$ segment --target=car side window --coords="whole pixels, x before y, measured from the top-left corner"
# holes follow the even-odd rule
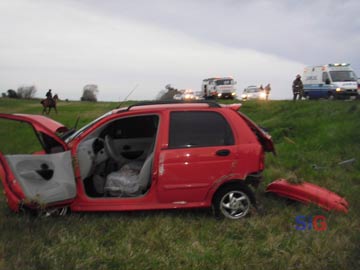
[[[107,127],[105,131],[103,131],[100,137],[105,137],[105,135],[109,135],[115,139],[124,139],[147,138],[151,138],[155,136],[157,130],[158,122],[158,116],[150,115],[145,115],[143,116],[139,116],[124,118],[119,119],[113,122]]]
[[[211,146],[234,145],[234,137],[231,129],[225,118],[220,114],[216,112],[191,111],[187,112],[172,112],[170,115],[169,147],[170,148],[178,148],[201,147]]]
[[[25,122],[4,119],[0,119],[0,137],[2,138],[0,141],[0,151],[4,154],[31,154],[35,152],[44,150],[44,148],[40,141],[41,136],[35,131],[31,125]],[[14,136],[15,133],[18,136]]]

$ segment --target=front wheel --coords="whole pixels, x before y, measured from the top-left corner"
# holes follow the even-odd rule
[[[65,207],[67,206],[58,208],[51,209],[47,209],[39,212],[39,216],[50,217],[61,217],[66,216],[69,212],[69,207]]]
[[[216,217],[221,218],[225,217],[231,219],[240,219],[248,215],[253,203],[255,206],[255,198],[253,193],[249,187],[244,185],[232,185],[227,187],[220,189],[217,193],[214,198],[213,203],[214,212]]]
[[[61,217],[65,216],[70,212],[70,208],[67,206],[63,206],[65,207],[55,208],[50,208],[48,209],[40,207],[38,208],[23,208],[23,209],[25,212],[30,214],[31,216],[40,218],[41,217]]]

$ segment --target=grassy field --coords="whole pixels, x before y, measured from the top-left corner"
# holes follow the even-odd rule
[[[68,216],[55,218],[35,217],[25,214],[14,214],[8,210],[4,195],[0,193],[0,269],[189,269],[360,269],[360,103],[356,101],[303,101],[299,102],[285,101],[245,102],[241,110],[260,125],[268,129],[276,144],[277,156],[268,155],[264,179],[256,194],[260,207],[259,211],[253,211],[250,217],[239,221],[215,220],[208,210],[135,212],[127,213],[73,213]],[[349,214],[342,214],[323,211],[315,206],[307,206],[271,196],[264,196],[266,185],[275,179],[284,177],[309,181],[325,187],[347,198],[350,204]],[[116,103],[97,103],[59,102],[59,115],[51,114],[52,118],[72,127],[80,115],[80,126],[115,107]],[[39,101],[25,101],[0,99],[0,113],[41,113]],[[327,231],[308,230],[304,231],[295,230],[295,216],[300,215],[315,215],[320,214],[326,217]],[[16,137],[16,129],[0,123],[0,151],[13,149],[30,151],[30,144],[26,150],[18,147],[22,140]],[[353,158],[357,161],[342,166],[337,163]]]

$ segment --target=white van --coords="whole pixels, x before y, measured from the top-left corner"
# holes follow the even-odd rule
[[[304,97],[310,99],[326,98],[331,99],[356,97],[358,96],[357,85],[357,77],[350,64],[344,63],[342,64],[330,64],[319,66],[314,66],[306,67],[303,73]]]
[[[235,89],[236,81],[231,77],[215,77],[211,78],[208,78],[203,80],[202,87],[202,91],[204,95],[204,98],[223,98],[234,99],[236,95],[236,87]]]

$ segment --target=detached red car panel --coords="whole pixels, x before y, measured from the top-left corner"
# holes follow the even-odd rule
[[[297,184],[293,184],[284,179],[278,179],[268,185],[266,191],[274,193],[280,196],[295,200],[306,204],[313,203],[326,210],[331,211],[348,212],[349,205],[347,201],[343,198],[335,193],[328,190],[322,187],[315,185],[311,183],[305,182]]]
[[[69,206],[72,211],[118,211],[179,208],[208,207],[214,206],[215,212],[223,216],[234,219],[241,218],[247,214],[251,204],[255,203],[249,184],[259,181],[264,167],[264,152],[274,152],[271,137],[250,120],[237,111],[239,106],[221,106],[216,103],[199,103],[157,104],[138,104],[109,112],[77,131],[70,129],[44,116],[17,114],[0,114],[0,118],[30,123],[44,148],[32,155],[0,155],[0,174],[9,207],[16,212],[20,207],[35,208],[41,206],[49,209]]]

